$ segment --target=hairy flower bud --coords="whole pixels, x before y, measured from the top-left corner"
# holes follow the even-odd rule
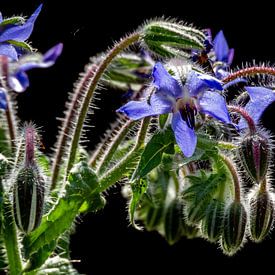
[[[213,200],[209,205],[206,210],[206,214],[204,219],[203,219],[201,228],[203,235],[211,242],[217,242],[222,233],[222,228],[224,217],[224,204],[222,201],[218,200]]]
[[[155,207],[151,206],[148,210],[146,214],[145,225],[147,230],[150,231],[154,230],[162,223],[163,219],[163,207],[161,206]]]
[[[244,240],[245,232],[246,231],[247,215],[246,211],[242,203],[235,201],[229,205],[225,211],[224,224],[222,235],[222,239],[221,244],[223,251],[225,254],[232,255],[236,253],[240,248]]]
[[[163,57],[170,57],[182,55],[183,56],[188,56],[188,50],[190,54],[190,50],[195,49],[200,50],[204,48],[205,35],[200,31],[194,28],[186,26],[181,23],[163,22],[154,21],[149,23],[144,26],[143,31],[143,39],[147,47],[154,53],[159,55]]]
[[[251,179],[259,183],[263,180],[266,175],[269,163],[270,157],[270,151],[268,139],[259,133],[254,133],[256,134],[246,136],[242,141],[238,149],[238,154],[243,166]]]
[[[43,212],[44,200],[44,196],[45,192],[44,185],[45,185],[43,177],[35,166],[31,166],[27,167],[24,167],[20,169],[16,177],[15,183],[13,187],[13,199],[14,207],[13,209],[16,223],[19,229],[26,233],[33,231],[40,224]]]
[[[255,193],[253,197],[250,200],[250,235],[252,240],[256,242],[260,242],[267,236],[271,229],[274,221],[274,205],[272,200],[268,191],[263,191],[259,190],[259,191]]]
[[[164,229],[165,237],[167,241],[170,245],[172,245],[178,241],[181,236],[182,230],[181,224],[182,216],[181,218],[182,212],[182,208],[180,202],[176,199],[171,202],[166,211],[166,214],[164,220]]]

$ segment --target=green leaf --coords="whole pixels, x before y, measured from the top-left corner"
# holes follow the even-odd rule
[[[56,246],[56,243],[59,237],[67,230],[71,227],[75,218],[79,213],[81,207],[86,200],[88,201],[91,197],[95,195],[95,191],[98,186],[98,181],[97,177],[91,168],[84,162],[80,162],[73,167],[68,177],[68,181],[65,188],[65,192],[62,197],[58,200],[49,213],[45,215],[42,219],[41,225],[35,230],[26,236],[23,241],[25,256],[28,260],[28,263],[26,267],[26,271],[30,271],[39,268],[52,253]]]
[[[44,274],[51,275],[75,275],[79,274],[73,267],[70,261],[70,260],[67,259],[59,256],[56,256],[52,258],[49,258],[46,262],[40,269],[35,272],[35,275],[46,275]],[[27,275],[31,275],[30,273]]]
[[[10,156],[11,152],[10,143],[7,137],[7,134],[5,129],[1,128],[0,129],[0,153],[1,153],[7,156]]]
[[[140,177],[141,178],[145,176],[156,167],[161,163],[163,153],[172,154],[174,153],[174,135],[171,129],[172,128],[168,128],[164,131],[159,132],[155,134],[154,134],[150,141],[147,144],[142,154],[137,168],[134,174],[134,178]]]
[[[131,223],[136,229],[141,230],[141,226],[140,228],[135,222],[135,212],[141,199],[143,195],[146,191],[148,186],[147,181],[143,179],[138,179],[140,180],[137,180],[131,184],[132,194],[131,200],[129,206],[129,211],[130,221]]]
[[[212,173],[208,175],[202,172],[200,177],[192,176],[188,176],[191,186],[184,190],[182,194],[183,198],[187,203],[187,209],[186,207],[187,217],[188,221],[192,223],[196,223],[200,221],[206,214],[206,210],[210,202],[215,196],[223,186],[227,178],[225,174],[221,173]]]

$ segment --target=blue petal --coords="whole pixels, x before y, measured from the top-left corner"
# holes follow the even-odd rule
[[[61,42],[50,49],[44,54],[43,58],[43,62],[47,64],[49,64],[49,66],[53,65],[58,57],[61,55],[63,49],[63,45]]]
[[[35,21],[41,10],[42,6],[41,4],[32,15],[26,22],[25,24],[20,26],[16,26],[12,27],[5,31],[0,36],[0,42],[3,42],[8,40],[23,41],[27,40],[30,36],[33,30],[34,25]]]
[[[229,49],[228,44],[226,40],[222,30],[216,35],[216,36],[213,42],[214,42],[214,49],[216,56],[217,61],[228,62]]]
[[[205,91],[200,99],[199,104],[199,105],[201,109],[200,112],[208,114],[217,119],[225,123],[231,123],[230,117],[227,109],[226,102],[223,96],[216,92],[206,91],[206,93]]]
[[[12,90],[19,93],[24,92],[29,86],[29,80],[27,74],[24,72],[17,72],[16,74],[12,75],[8,78],[9,85]]]
[[[177,143],[186,157],[191,157],[193,154],[195,150],[197,142],[197,138],[194,130],[188,127],[186,123],[181,117],[180,113],[178,112],[177,112],[173,114],[172,121],[172,128],[174,132],[175,138]]]
[[[162,114],[168,113],[172,111],[173,106],[172,102],[168,101],[165,97],[164,99],[161,94],[153,94],[150,99],[150,105],[147,100],[139,101],[131,101],[126,104],[117,110],[117,112],[121,112],[123,113],[131,119],[136,120],[149,116],[157,115]]]
[[[233,61],[234,55],[235,50],[233,48],[231,49],[230,49],[228,53],[227,64],[230,65],[231,65]]]
[[[4,89],[0,88],[0,109],[4,109],[4,111],[7,107],[6,94],[6,93]]]
[[[3,17],[1,11],[0,14],[0,23],[3,21]]]
[[[17,53],[15,49],[11,44],[5,43],[0,43],[0,55],[4,55],[7,56],[13,60],[16,60],[17,62],[18,56],[17,58]]]
[[[239,78],[235,79],[223,85],[223,89],[227,89],[227,88],[232,86],[235,85],[240,84],[238,83],[243,83],[247,84],[248,80],[247,82],[247,79],[242,78]]]
[[[188,76],[187,79],[185,86],[186,85],[189,91],[191,96],[196,96],[200,93],[205,91],[206,89],[210,89],[223,90],[223,88],[220,81],[216,78],[206,74],[202,74],[194,71],[191,71]]]
[[[177,98],[182,96],[182,89],[178,81],[169,74],[160,62],[159,62],[157,63],[156,63],[153,69],[152,75],[154,79],[154,85],[162,92],[172,96],[173,97]]]
[[[250,100],[245,107],[245,109],[253,119],[256,123],[258,123],[263,113],[268,106],[275,101],[275,93],[273,90],[262,87],[246,87],[246,89],[250,97]],[[248,126],[247,125],[246,121],[242,118],[241,118],[238,125],[240,129],[246,128]]]

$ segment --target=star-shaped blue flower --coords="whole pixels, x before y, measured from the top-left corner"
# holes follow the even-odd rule
[[[0,12],[0,55],[5,55],[7,56],[13,60],[18,60],[18,56],[20,52],[20,49],[16,46],[16,42],[23,42],[27,40],[30,36],[33,30],[34,24],[41,10],[42,6],[41,4],[24,24],[17,23],[15,24],[2,24],[5,23]]]
[[[10,62],[8,65],[8,70],[7,83],[10,89],[16,92],[22,92],[26,90],[29,85],[29,81],[28,77],[26,73],[29,70],[36,68],[46,68],[52,66],[60,55],[63,49],[63,45],[64,44],[60,43],[53,47],[49,50],[43,55],[39,53],[33,53],[26,55],[22,56],[17,62]]]
[[[194,128],[195,126],[195,117],[198,112],[210,115],[215,118],[225,123],[230,123],[230,119],[226,105],[225,98],[216,91],[210,91],[210,89],[219,90],[223,90],[220,81],[213,77],[206,74],[202,74],[194,71],[189,72],[186,82],[182,85],[179,81],[168,73],[161,63],[156,63],[152,74],[154,79],[153,84],[157,90],[148,100],[138,101],[130,101],[116,111],[126,114],[130,119],[137,120],[149,116],[172,113],[172,127],[175,137],[177,143],[186,157],[191,157],[196,149],[197,139]]]
[[[273,103],[275,100],[275,92],[272,90],[267,88],[261,87],[245,87],[246,90],[249,95],[250,99],[248,103],[246,104],[245,109],[252,118],[256,124],[258,123],[263,113],[269,105]],[[245,120],[241,118],[238,125],[239,129],[242,129],[247,128],[247,124]]]

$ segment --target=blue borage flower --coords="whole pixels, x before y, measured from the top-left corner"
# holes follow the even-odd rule
[[[34,53],[22,56],[17,62],[10,62],[8,65],[8,69],[7,84],[9,88],[16,92],[24,92],[29,85],[29,80],[26,72],[31,69],[38,68],[46,68],[52,66],[61,53],[64,45],[60,43],[53,47],[49,50],[43,55],[39,53]]]
[[[116,111],[126,114],[130,119],[137,120],[149,116],[172,113],[172,128],[174,132],[176,141],[179,146],[186,157],[191,157],[196,149],[197,139],[194,129],[195,125],[195,117],[198,111],[209,115],[225,123],[230,123],[230,119],[226,105],[225,98],[216,91],[212,91],[209,89],[218,90],[223,90],[220,81],[213,77],[206,74],[199,73],[192,70],[188,73],[186,81],[183,85],[175,78],[168,73],[161,63],[157,63],[154,67],[152,75],[154,79],[153,84],[156,88],[156,92],[147,100],[139,101],[130,101]]]
[[[23,23],[6,24],[2,24],[6,22],[4,21],[0,12],[0,55],[5,55],[12,59],[13,60],[18,60],[18,56],[19,56],[21,51],[20,47],[16,46],[16,42],[23,42],[27,40],[30,36],[33,30],[34,24],[41,10],[42,6],[41,4],[26,22],[22,24]]]
[[[267,107],[275,101],[275,92],[272,90],[267,88],[261,87],[245,87],[246,90],[249,95],[250,99],[248,103],[246,104],[245,109],[255,122],[257,125],[263,113],[267,108]],[[240,130],[246,128],[247,128],[247,123],[242,117],[239,122],[238,126]]]

